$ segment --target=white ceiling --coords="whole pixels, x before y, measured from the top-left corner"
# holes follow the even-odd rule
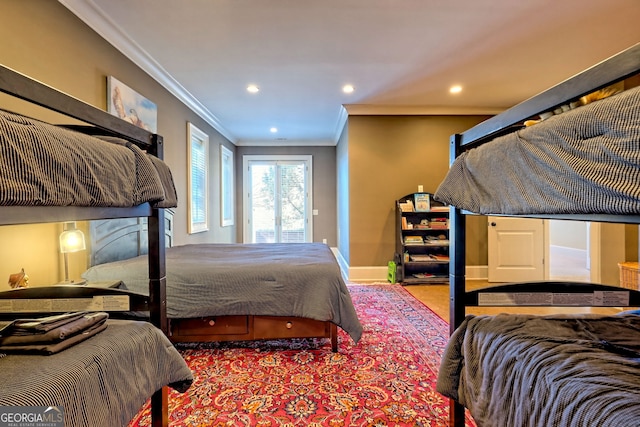
[[[334,144],[348,114],[492,114],[521,101],[640,41],[640,0],[223,0],[58,0],[236,144]],[[462,93],[452,97],[447,89],[455,83],[465,86]],[[355,92],[347,96],[340,91],[346,82],[355,86]],[[261,87],[258,94],[248,94],[245,89],[250,82]],[[280,129],[276,135],[269,132],[271,126]]]

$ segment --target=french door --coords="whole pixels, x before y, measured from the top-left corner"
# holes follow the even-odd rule
[[[243,157],[243,185],[245,201],[243,212],[244,233],[243,242],[248,243],[291,243],[312,241],[311,202],[311,156],[260,156],[248,155]]]

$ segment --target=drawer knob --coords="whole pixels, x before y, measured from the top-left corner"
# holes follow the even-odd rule
[[[293,326],[292,322],[287,322],[286,324],[286,328],[289,329],[291,329]]]
[[[215,320],[212,319],[208,321],[209,326],[214,326],[215,324]]]

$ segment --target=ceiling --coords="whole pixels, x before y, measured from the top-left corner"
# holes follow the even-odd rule
[[[306,0],[58,0],[236,145],[310,145],[335,144],[348,115],[359,114],[494,114],[521,101],[640,41],[640,0]],[[452,96],[448,90],[453,83],[463,85],[463,92]],[[342,93],[341,87],[351,83],[356,90],[350,94]],[[245,90],[252,83],[261,89],[254,95]]]

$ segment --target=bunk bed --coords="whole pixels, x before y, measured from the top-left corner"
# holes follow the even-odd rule
[[[150,397],[152,406],[152,425],[168,426],[168,387],[184,392],[194,379],[191,371],[166,336],[164,236],[164,207],[175,206],[176,200],[170,171],[162,161],[162,137],[148,132],[4,66],[0,66],[0,91],[32,105],[30,111],[39,112],[39,107],[59,113],[75,123],[68,126],[54,125],[4,110],[0,112],[0,225],[11,225],[127,217],[147,217],[149,226],[148,296],[117,289],[73,285],[35,286],[2,292],[0,303],[4,322],[0,326],[0,341],[4,343],[26,339],[15,332],[30,333],[33,329],[44,330],[61,318],[49,316],[63,314],[84,319],[98,317],[100,328],[89,337],[67,346],[29,346],[25,349],[3,344],[0,360],[0,406],[43,406],[50,413],[64,414],[64,426],[102,426],[125,425]],[[120,310],[148,310],[150,322],[110,319],[111,309]],[[56,329],[55,341],[67,338],[73,331]],[[79,307],[89,307],[91,311],[75,310]]]
[[[308,338],[329,338],[333,352],[338,350],[338,326],[348,333],[355,343],[360,339],[363,329],[334,255],[327,245],[318,243],[262,244],[193,244],[166,248],[167,282],[167,315],[169,322],[169,338],[174,342],[200,342]],[[140,233],[144,233],[144,224],[135,224],[124,221],[93,221],[91,227],[92,241],[91,266],[82,276],[85,280],[101,282],[120,279],[126,289],[144,294],[146,256],[137,254],[146,250],[137,244]]]
[[[640,294],[637,290],[591,283],[549,282],[513,283],[465,292],[465,217],[474,214],[636,224],[640,222],[640,87],[636,87],[640,70],[640,44],[637,44],[542,93],[464,132],[451,137],[451,168],[435,194],[436,199],[452,205],[450,220],[450,322],[451,338],[444,353],[438,377],[437,390],[451,399],[450,426],[464,426],[464,412],[467,407],[479,426],[555,426],[578,425],[618,426],[636,425],[640,415],[640,312],[629,310],[610,316],[592,314],[540,316],[505,314],[494,316],[465,315],[468,306],[590,306],[639,307]],[[575,103],[582,97],[613,85],[624,91],[579,107]],[[537,121],[551,111],[558,113],[545,120]],[[531,126],[524,126],[527,120],[536,120]]]

